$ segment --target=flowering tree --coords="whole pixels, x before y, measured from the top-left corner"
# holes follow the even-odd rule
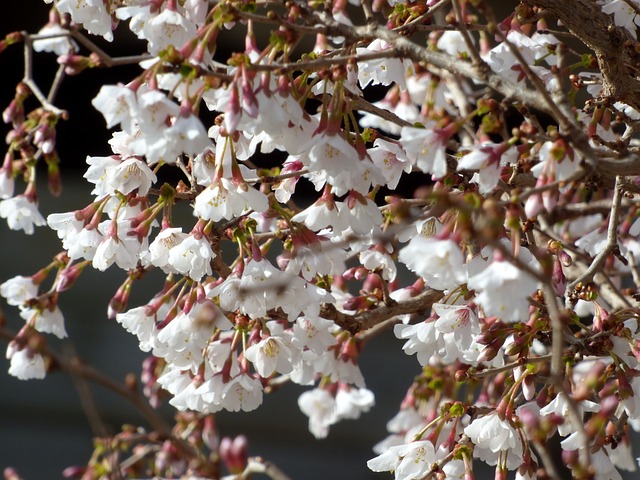
[[[8,343],[9,374],[28,381],[61,369],[104,384],[134,403],[149,421],[141,431],[121,431],[107,448],[101,443],[85,467],[66,470],[66,476],[82,478],[247,478],[255,472],[282,480],[288,476],[269,461],[246,457],[246,438],[219,440],[214,425],[215,412],[257,410],[264,396],[287,382],[308,386],[298,402],[314,437],[326,437],[332,424],[365,414],[375,402],[357,363],[361,353],[375,335],[396,335],[406,355],[415,355],[421,368],[367,466],[375,472],[392,472],[396,479],[472,479],[474,461],[495,466],[496,478],[560,478],[567,467],[575,479],[619,479],[619,470],[635,470],[629,430],[640,428],[639,220],[634,194],[640,191],[640,81],[639,4],[634,0],[524,0],[507,17],[498,17],[489,0],[375,0],[322,2],[242,0],[52,0],[49,22],[36,34],[17,32],[0,41],[0,49],[24,47],[26,72],[2,118],[11,128],[0,176],[0,214],[10,229],[32,234],[45,225],[57,232],[63,250],[35,273],[5,280],[0,289],[8,304],[19,308],[24,325],[0,327]],[[109,383],[89,366],[67,362],[48,345],[47,337],[66,337],[64,316],[57,304],[87,268],[124,270],[127,278],[109,303],[106,314],[138,339],[140,349],[150,355],[141,367],[145,402],[133,386]],[[43,218],[38,209],[37,177],[47,173],[52,194],[60,191],[56,128],[68,115],[56,105],[56,92],[66,76],[126,63],[139,64],[139,74],[127,84],[105,85],[91,102],[113,131],[110,157],[87,156],[86,180],[93,185],[93,202]],[[143,42],[146,50],[114,59],[93,42],[94,35],[110,41],[126,26]],[[143,305],[129,305],[129,293],[153,270],[166,274],[165,286]],[[60,68],[51,86],[38,85],[31,74],[36,51],[56,54]],[[161,422],[153,409],[166,400],[179,412],[174,427]],[[237,35],[245,37],[244,49],[222,56],[215,48]],[[173,215],[176,208],[190,208],[192,221],[179,223]],[[548,444],[558,438],[564,464],[554,461]],[[400,266],[412,272],[412,281],[399,280]],[[283,160],[273,168],[265,155]]]

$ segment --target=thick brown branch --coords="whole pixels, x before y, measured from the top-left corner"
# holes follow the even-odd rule
[[[417,296],[390,306],[384,305],[374,309],[354,315],[345,314],[339,311],[331,304],[326,304],[322,306],[320,313],[322,317],[332,320],[339,326],[353,334],[369,329],[382,322],[395,316],[420,312],[429,310],[433,304],[443,297],[443,293],[436,290],[428,289],[418,295]]]
[[[601,5],[591,0],[576,0],[568,1],[546,0],[524,0],[528,5],[544,8],[546,12],[557,18],[579,39],[595,53],[603,79],[603,88],[604,94],[629,104],[635,108],[640,110],[640,81],[636,67],[640,62],[640,54],[634,49],[638,44],[626,29],[614,25],[611,16],[603,12]]]

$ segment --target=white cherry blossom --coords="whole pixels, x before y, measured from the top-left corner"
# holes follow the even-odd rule
[[[424,278],[429,286],[436,289],[445,289],[454,288],[467,281],[463,255],[457,243],[451,240],[439,240],[435,238],[418,235],[413,237],[407,246],[400,250],[399,260],[406,264],[408,268]]]
[[[169,250],[168,264],[180,273],[188,276],[195,281],[200,280],[203,276],[212,274],[211,261],[216,255],[213,251],[209,240],[204,236],[198,236],[191,234]]]
[[[0,217],[6,219],[8,225],[11,230],[23,230],[26,234],[30,235],[34,233],[34,226],[46,226],[46,221],[39,211],[37,203],[24,195],[17,196],[0,201]]]
[[[494,465],[501,461],[505,462],[508,469],[514,469],[520,466],[522,462],[523,452],[523,447],[521,438],[514,426],[507,420],[500,417],[495,411],[473,420],[468,426],[464,428],[464,432],[470,439],[474,446],[474,455],[490,465]]]
[[[5,298],[9,305],[18,306],[36,297],[38,290],[38,286],[31,277],[17,276],[0,283],[0,295]]]
[[[21,380],[42,379],[46,377],[46,368],[44,360],[41,354],[31,351],[26,348],[18,350],[10,344],[7,350],[6,356],[10,361],[9,374],[16,377]]]

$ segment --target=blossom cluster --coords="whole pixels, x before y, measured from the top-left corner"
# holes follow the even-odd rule
[[[307,387],[298,402],[314,437],[325,438],[335,422],[358,418],[375,404],[358,364],[370,338],[392,331],[406,355],[416,355],[419,372],[367,467],[376,472],[392,472],[396,479],[473,478],[474,459],[496,467],[496,478],[560,478],[548,450],[549,440],[558,436],[565,465],[575,478],[618,479],[619,469],[635,471],[630,430],[640,430],[639,215],[640,142],[637,137],[640,101],[624,87],[638,80],[626,71],[640,50],[636,29],[640,6],[633,0],[591,2],[589,16],[618,40],[595,38],[573,14],[570,3],[529,0],[500,20],[487,0],[319,2],[50,0],[51,16],[38,35],[8,35],[0,50],[22,40],[26,49],[54,53],[67,76],[114,62],[88,39],[93,35],[113,42],[115,25],[124,23],[146,46],[141,56],[127,58],[139,64],[140,74],[127,84],[103,85],[91,103],[113,130],[108,157],[87,152],[85,180],[93,185],[92,200],[73,211],[41,215],[36,177],[45,163],[51,192],[58,193],[60,178],[55,126],[65,115],[27,75],[2,117],[11,128],[0,176],[0,215],[11,229],[31,234],[46,225],[58,235],[63,250],[35,274],[4,280],[0,293],[25,321],[8,345],[9,373],[21,379],[43,378],[57,366],[44,334],[66,338],[65,321],[57,302],[87,269],[121,269],[127,277],[105,312],[138,340],[140,349],[150,355],[143,368],[144,391],[154,407],[166,398],[205,439],[192,444],[218,452],[232,475],[250,468],[244,440],[212,441],[210,421],[216,411],[254,411],[268,393],[289,382]],[[216,470],[180,443],[179,437],[157,451],[152,474],[217,477]],[[130,289],[154,269],[165,275],[164,287],[143,305],[129,305]],[[241,35],[246,41],[229,56],[220,55],[217,46]],[[576,52],[563,43],[570,34],[594,51]],[[173,211],[184,206],[191,212],[191,222],[179,222]],[[122,469],[128,476],[140,473],[142,458]],[[83,473],[101,479],[95,458]],[[315,41],[311,50],[299,53],[302,38]],[[280,159],[275,167],[264,167],[266,157]],[[26,113],[32,95],[40,106]],[[264,25],[271,29],[267,40],[258,32]],[[614,51],[624,43],[623,59]]]

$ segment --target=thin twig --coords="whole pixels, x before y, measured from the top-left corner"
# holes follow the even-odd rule
[[[531,357],[524,359],[520,359],[500,367],[489,368],[476,373],[470,374],[473,379],[479,379],[484,378],[490,376],[496,375],[505,371],[508,371],[527,364],[541,363],[549,361],[553,356],[550,354],[535,357]]]
[[[246,468],[241,474],[236,477],[239,480],[251,479],[253,474],[263,474],[269,477],[273,480],[292,480],[287,475],[274,464],[259,457],[249,457]]]
[[[461,8],[458,0],[451,0],[452,5],[459,28],[459,32],[462,36],[467,48],[468,52],[471,56],[473,62],[476,67],[482,68],[486,68],[486,65],[484,61],[480,56],[472,39],[468,32],[464,18],[463,19]]]
[[[591,455],[589,449],[589,439],[584,426],[583,419],[579,412],[574,400],[566,389],[564,383],[564,379],[565,375],[563,366],[564,348],[565,343],[564,338],[564,334],[565,326],[563,321],[563,317],[557,305],[557,297],[549,280],[542,285],[542,288],[551,324],[552,331],[551,362],[551,382],[556,387],[558,394],[563,396],[568,406],[569,414],[580,438],[581,446],[579,450],[580,461],[583,466],[588,467],[591,463]]]
[[[611,210],[607,233],[607,240],[604,249],[596,256],[591,264],[586,271],[572,282],[567,285],[566,292],[567,301],[569,301],[569,297],[579,283],[583,283],[591,281],[608,257],[614,250],[618,246],[617,241],[617,229],[619,221],[619,213],[622,196],[622,177],[618,176],[616,182],[614,193],[611,205]]]

